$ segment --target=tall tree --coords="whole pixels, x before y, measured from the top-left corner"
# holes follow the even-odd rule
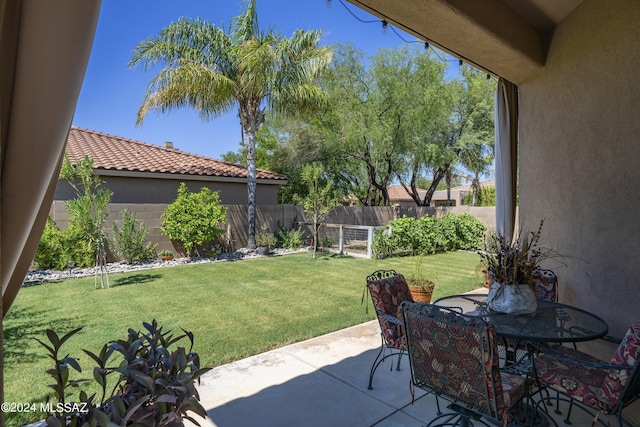
[[[449,82],[448,94],[450,101],[450,109],[445,121],[438,124],[429,151],[428,163],[431,167],[433,172],[432,183],[419,204],[428,206],[432,197],[440,182],[444,179],[449,190],[455,174],[454,168],[459,165],[475,173],[484,173],[487,167],[483,165],[492,158],[486,158],[488,150],[493,146],[493,93],[495,89],[495,82],[491,80],[487,81],[484,74],[469,67],[464,67],[461,72],[462,77]]]
[[[164,111],[188,105],[198,111],[203,119],[211,119],[237,107],[246,142],[248,202],[248,248],[255,249],[256,216],[255,207],[256,177],[255,134],[265,120],[265,108],[276,114],[293,115],[308,113],[324,108],[327,103],[327,96],[314,82],[330,65],[333,53],[329,47],[319,47],[321,32],[297,30],[289,39],[271,30],[264,32],[259,29],[256,0],[245,1],[246,10],[233,20],[228,30],[220,28],[206,20],[182,18],[162,29],[159,35],[144,40],[135,48],[129,66],[141,65],[145,70],[159,63],[165,67],[152,79],[138,113],[138,124],[142,122],[147,113],[152,110]]]
[[[336,47],[337,56],[331,71],[323,82],[331,96],[332,116],[324,119],[324,124],[333,131],[333,135],[327,135],[326,143],[334,146],[333,151],[343,159],[338,168],[327,168],[339,180],[344,180],[352,185],[352,193],[365,205],[389,205],[388,187],[400,169],[404,169],[409,158],[421,160],[415,153],[424,151],[418,146],[422,143],[415,137],[416,133],[425,133],[437,114],[442,114],[439,97],[433,94],[440,92],[444,73],[444,64],[419,49],[404,48],[390,50],[380,49],[370,61],[366,61],[362,52],[346,45]]]

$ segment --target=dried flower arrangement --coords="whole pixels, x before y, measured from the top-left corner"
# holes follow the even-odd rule
[[[520,232],[513,242],[506,241],[504,237],[496,234],[492,234],[485,238],[485,250],[480,253],[481,261],[489,279],[489,284],[496,282],[506,285],[523,284],[534,285],[534,274],[541,268],[541,264],[548,259],[560,257],[556,252],[541,245],[540,239],[544,220],[542,220],[537,230],[533,232]]]

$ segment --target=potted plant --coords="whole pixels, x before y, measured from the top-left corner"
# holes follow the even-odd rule
[[[174,257],[172,252],[168,250],[164,250],[159,253],[160,258],[164,261],[173,260]]]
[[[268,231],[268,227],[266,223],[263,223],[260,230],[256,235],[255,240],[256,238],[257,252],[261,255],[267,255],[269,252],[271,247],[275,245],[277,240],[274,234]]]
[[[412,298],[415,302],[430,303],[432,296],[434,288],[434,283],[425,277],[415,276],[410,276],[406,278]]]
[[[555,255],[556,253],[540,245],[541,232],[544,221],[541,221],[537,230],[533,232],[520,232],[512,242],[506,241],[504,237],[495,233],[490,234],[485,240],[485,250],[480,255],[489,286],[487,301],[490,308],[496,311],[511,314],[534,314],[537,308],[537,302],[533,288],[535,272],[540,269],[542,262]]]
[[[422,267],[421,258],[414,272],[413,272],[405,278],[414,302],[430,303],[435,285],[427,276]]]

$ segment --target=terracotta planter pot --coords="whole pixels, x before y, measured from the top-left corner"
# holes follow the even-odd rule
[[[410,292],[414,302],[429,303],[431,302],[434,286],[433,282],[425,282],[421,283],[408,283]]]

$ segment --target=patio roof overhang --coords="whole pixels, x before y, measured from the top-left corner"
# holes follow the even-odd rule
[[[408,0],[401,2],[394,2],[386,0],[346,0],[354,5],[427,42],[495,76],[500,76],[516,84],[520,84],[539,73],[544,66],[549,43],[556,25],[584,0],[568,0],[561,2],[554,0],[486,0],[480,2],[471,2],[467,0]]]

